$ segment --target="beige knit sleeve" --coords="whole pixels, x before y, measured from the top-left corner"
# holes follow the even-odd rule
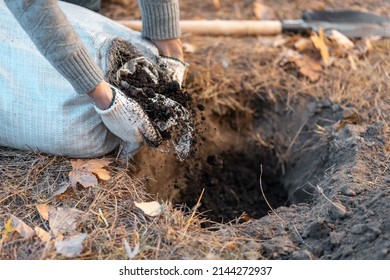
[[[179,4],[179,0],[138,0],[138,3],[141,10],[142,16],[142,36],[150,39],[157,40],[179,38],[181,35],[179,23],[180,19]]]
[[[59,7],[56,0],[5,0],[6,5],[34,43],[38,49],[53,66],[59,72],[71,83],[73,87],[78,93],[83,94],[87,93],[93,89],[103,80],[103,76],[102,72],[93,60],[86,49],[78,35],[74,30],[64,14]]]

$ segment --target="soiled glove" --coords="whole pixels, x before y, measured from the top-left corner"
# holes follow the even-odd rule
[[[95,110],[101,116],[104,123],[110,131],[120,138],[124,141],[123,146],[125,150],[121,152],[127,156],[127,157],[132,156],[136,153],[144,142],[150,146],[155,147],[159,146],[162,140],[160,134],[155,130],[148,117],[139,104],[130,98],[125,96],[120,90],[112,86],[111,86],[114,95],[112,104],[108,109],[102,110],[95,106]]]
[[[186,159],[189,154],[193,138],[194,125],[190,117],[190,114],[186,108],[185,108],[177,102],[162,95],[156,93],[155,97],[149,99],[151,102],[159,104],[164,104],[164,107],[170,109],[170,116],[167,120],[161,121],[156,121],[155,124],[161,132],[169,129],[174,126],[177,126],[178,135],[173,135],[172,140],[174,145],[174,149],[178,159],[182,161]]]
[[[173,81],[177,81],[181,87],[181,85],[182,85],[185,73],[185,71],[188,66],[188,64],[182,61],[175,58],[164,56],[160,56],[159,59],[159,63],[161,68],[165,70],[166,70],[168,77]]]
[[[120,82],[120,77],[125,74],[128,74],[133,75],[136,71],[140,67],[151,79],[156,85],[158,82],[159,77],[158,72],[153,63],[147,58],[143,56],[142,56],[134,58],[128,61],[117,71],[116,76],[116,80]]]

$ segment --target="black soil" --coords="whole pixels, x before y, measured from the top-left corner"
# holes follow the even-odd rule
[[[174,138],[173,134],[177,135],[181,133],[186,124],[176,116],[172,108],[165,106],[161,100],[153,103],[152,99],[158,94],[162,95],[177,102],[185,108],[191,113],[192,112],[193,102],[190,94],[180,88],[178,82],[170,80],[166,73],[165,65],[156,63],[153,66],[158,73],[158,83],[156,84],[148,74],[144,71],[140,65],[133,74],[123,73],[117,80],[117,71],[128,61],[135,58],[145,56],[134,46],[128,42],[120,40],[115,40],[109,56],[111,63],[110,70],[108,77],[109,82],[118,88],[130,98],[136,101],[144,110],[150,119],[156,130],[160,132],[163,141]],[[172,117],[179,123],[176,126],[162,132],[156,124],[167,120]]]
[[[260,218],[268,214],[270,210],[268,202],[272,204],[272,207],[287,206],[287,194],[277,176],[264,176],[261,171],[262,167],[261,157],[255,151],[255,146],[252,153],[246,153],[242,151],[232,152],[224,152],[220,154],[212,154],[207,157],[206,162],[187,169],[186,176],[186,180],[187,186],[178,201],[185,202],[191,207],[195,206],[198,200],[201,196],[201,203],[198,210],[206,218],[218,222],[229,222],[234,220],[242,222],[252,218]],[[203,196],[200,195],[204,189]]]

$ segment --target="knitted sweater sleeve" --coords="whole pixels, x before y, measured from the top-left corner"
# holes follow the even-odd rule
[[[142,36],[150,39],[157,40],[170,39],[175,38],[179,38],[181,35],[179,23],[180,19],[179,4],[179,0],[138,0],[138,3],[141,10],[142,18]]]
[[[92,59],[81,40],[68,21],[65,15],[60,9],[56,0],[4,0],[7,6],[16,19],[32,40],[38,49],[53,66],[53,67],[67,79],[78,93],[83,94],[87,93],[96,87],[103,79],[103,75],[100,69]]]

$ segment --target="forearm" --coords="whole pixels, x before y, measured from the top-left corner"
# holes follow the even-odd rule
[[[30,37],[39,50],[54,67],[59,72],[70,82],[77,92],[83,94],[89,92],[102,82],[103,78],[103,74],[96,64],[91,58],[76,32],[75,32],[64,14],[60,9],[56,0],[5,0],[6,5],[23,28]]]
[[[138,3],[141,10],[142,16],[142,36],[154,40],[164,40],[168,39],[179,38],[181,35],[179,23],[180,18],[179,5],[179,0],[138,0]]]

